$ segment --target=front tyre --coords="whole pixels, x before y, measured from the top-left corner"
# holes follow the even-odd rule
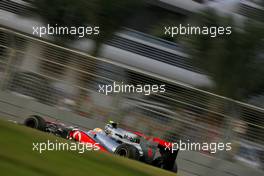
[[[43,131],[45,130],[46,124],[45,120],[41,117],[37,115],[32,115],[34,116],[31,116],[24,121],[24,125],[28,127],[37,129]]]
[[[114,153],[120,156],[121,156],[132,159],[137,160],[139,160],[140,156],[139,152],[137,148],[131,145],[127,144],[123,144],[119,145],[116,149]]]

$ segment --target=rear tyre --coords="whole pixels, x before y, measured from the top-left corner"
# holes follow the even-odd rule
[[[179,172],[178,171],[178,167],[176,161],[173,168],[171,171],[175,173]]]
[[[127,144],[121,144],[121,145],[117,147],[114,153],[120,156],[121,156],[132,159],[137,160],[139,160],[140,156],[139,152],[137,148],[131,145]]]
[[[46,124],[45,120],[41,117],[36,115],[34,115],[28,118],[24,121],[24,125],[28,127],[37,129],[43,131],[45,130]]]
[[[171,171],[177,173],[178,170],[176,160],[178,152],[178,150],[173,153],[171,153],[168,151],[164,150],[164,147],[161,147],[160,150],[161,156],[156,158],[152,163],[152,165],[153,165],[160,168]]]
[[[172,159],[165,156],[162,156],[157,158],[152,162],[152,166],[153,165],[160,168],[171,171],[175,173],[179,172],[178,171],[177,165],[176,161]]]

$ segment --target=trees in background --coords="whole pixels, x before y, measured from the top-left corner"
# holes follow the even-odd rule
[[[223,96],[237,100],[246,101],[252,96],[263,93],[264,87],[264,59],[263,55],[264,51],[264,28],[263,23],[248,20],[241,26],[235,26],[233,21],[231,18],[221,17],[212,11],[209,10],[197,16],[195,20],[199,26],[232,26],[232,35],[224,35],[213,38],[207,35],[194,35],[188,41],[189,49],[189,53],[194,64],[210,77],[214,84],[212,91]],[[221,103],[218,103],[216,98],[212,98],[208,103],[211,112],[210,113],[203,115],[208,118],[208,123],[215,122],[213,128],[220,127],[224,130],[223,140],[227,142],[228,137],[235,140],[238,135],[233,129],[235,122],[241,122],[241,120],[245,120],[242,116],[242,110],[240,105],[233,101],[225,100]],[[219,112],[229,116],[222,116],[218,117],[212,112]],[[251,125],[248,130],[250,131],[256,127]],[[250,118],[246,120],[250,123]],[[253,125],[255,121],[252,119]],[[243,135],[247,135],[246,131]]]
[[[91,23],[97,26],[100,26],[100,34],[99,36],[94,38],[96,45],[94,52],[94,55],[97,55],[100,49],[101,44],[106,41],[112,38],[113,34],[121,28],[128,20],[128,19],[139,11],[139,9],[143,7],[143,1],[141,0],[126,0],[122,1],[118,0],[92,0],[94,6],[91,10],[92,17],[91,18]]]
[[[231,18],[226,18],[218,16],[212,11],[209,10],[197,17],[198,25],[203,26],[232,26],[232,34],[220,36],[213,38],[207,35],[196,35],[188,40],[190,54],[192,59],[193,63],[210,76],[214,83],[213,89],[215,93],[239,100],[243,100],[251,96],[264,90],[264,60],[263,56],[264,48],[263,42],[264,36],[264,27],[262,23],[250,21],[246,21],[242,27],[235,27]]]
[[[63,26],[69,27],[74,26],[74,27],[91,25],[92,26],[100,26],[100,33],[98,36],[94,36],[95,46],[94,50],[92,54],[96,56],[99,52],[101,44],[111,38],[115,32],[119,30],[126,22],[128,18],[137,12],[137,11],[143,4],[142,0],[127,0],[123,1],[117,0],[74,0],[76,1],[68,0],[40,0],[32,2],[35,7],[42,18],[48,23],[52,25]],[[74,39],[74,36],[59,36],[59,40],[70,39]]]

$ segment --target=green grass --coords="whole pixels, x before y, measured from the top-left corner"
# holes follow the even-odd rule
[[[39,142],[56,141],[66,142],[66,140],[61,139],[49,134],[0,120],[0,171],[1,175],[9,175],[42,176],[57,176],[74,175],[83,176],[81,175],[90,176],[168,176],[176,174],[144,164],[139,162],[100,152],[86,152],[80,155],[78,152],[62,151],[46,151],[40,154],[39,152],[33,150],[33,143]]]

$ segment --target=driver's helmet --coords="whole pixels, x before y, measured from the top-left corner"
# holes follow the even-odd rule
[[[117,128],[118,123],[115,122],[111,120],[110,119],[109,123],[113,128]]]
[[[93,131],[99,133],[103,132],[104,131],[100,128],[96,128],[94,129],[93,130]]]

